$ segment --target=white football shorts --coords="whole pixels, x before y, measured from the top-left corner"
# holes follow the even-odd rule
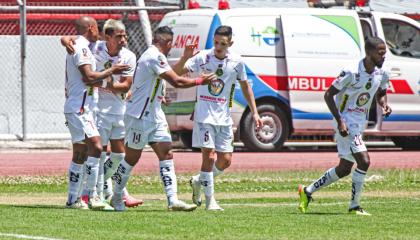
[[[212,124],[194,122],[192,145],[197,148],[207,148],[214,149],[218,152],[233,152],[233,140],[234,140],[232,127],[231,125],[227,126],[212,125]]]
[[[75,143],[83,143],[86,137],[89,138],[93,137],[100,136],[95,122],[94,119],[93,112],[89,111],[87,111],[82,114],[76,113],[65,113],[66,123],[66,124],[69,129],[71,136],[73,145]]]
[[[168,125],[166,121],[164,122],[158,123],[142,120],[126,115],[125,116],[124,121],[126,130],[125,143],[128,147],[139,150],[144,148],[145,144],[156,142],[172,142],[172,140]]]

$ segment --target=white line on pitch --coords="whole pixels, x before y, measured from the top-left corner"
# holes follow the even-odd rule
[[[20,234],[4,233],[0,233],[0,236],[15,238],[22,239],[26,239],[43,240],[64,240],[62,239],[55,238],[51,238],[39,236],[24,235]]]

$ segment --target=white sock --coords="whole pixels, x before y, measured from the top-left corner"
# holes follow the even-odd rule
[[[116,171],[120,163],[124,158],[125,157],[125,153],[117,153],[111,152],[109,159],[105,162],[104,167],[104,173],[105,171],[104,179],[106,180],[110,178]]]
[[[117,194],[118,196],[122,196],[122,192],[124,188],[125,188],[131,173],[133,166],[129,165],[124,158],[119,165],[115,173],[111,178],[114,182],[115,186],[114,187],[114,194]]]
[[[168,205],[172,205],[172,203],[178,200],[177,195],[177,181],[174,166],[173,160],[172,159],[168,160],[159,161],[160,170],[160,174],[164,187],[168,200]]]
[[[101,157],[100,157],[98,175],[97,186],[97,192],[98,196],[102,198],[103,199],[104,181],[104,165],[107,155],[107,153],[105,152],[101,152]]]
[[[213,168],[212,172],[213,170],[213,177],[216,177],[220,175],[224,172],[223,170],[219,170],[216,166],[216,163],[214,163]]]
[[[338,180],[339,180],[339,178],[336,173],[335,168],[331,168],[325,172],[323,176],[322,176],[318,179],[309,185],[306,189],[307,192],[311,194],[316,191],[320,190],[320,189],[325,187]]]
[[[99,164],[100,158],[97,158],[89,156],[87,159],[87,161],[85,163],[87,178],[87,188],[89,192],[89,198],[97,196],[96,187],[97,182],[98,178]]]
[[[202,171],[201,170],[199,180],[200,178],[200,182],[204,189],[204,193],[206,198],[207,199],[214,195],[214,181],[213,172],[204,172]]]
[[[113,193],[113,187],[111,178],[110,178],[104,182],[104,193],[103,193],[105,198],[112,195]]]
[[[69,185],[68,186],[68,198],[67,203],[70,204],[74,203],[80,195],[80,193],[83,181],[83,170],[84,172],[83,164],[79,164],[75,163],[72,161],[69,167],[68,172]]]
[[[353,171],[352,178],[352,196],[350,204],[350,208],[354,208],[355,207],[360,206],[360,200],[363,187],[366,174],[366,172],[357,168]]]

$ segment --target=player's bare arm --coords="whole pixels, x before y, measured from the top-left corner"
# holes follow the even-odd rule
[[[64,36],[60,38],[61,43],[66,49],[67,53],[71,55],[75,53],[74,45],[77,37],[75,36]]]
[[[184,49],[184,52],[182,56],[177,63],[175,63],[172,67],[176,74],[177,73],[179,75],[183,75],[187,73],[188,71],[188,70],[185,66],[185,64],[189,58],[193,57],[194,55],[198,53],[199,52],[194,53],[196,48],[197,48],[197,44],[187,44]]]
[[[248,81],[239,81],[241,88],[243,94],[253,115],[254,122],[257,129],[261,128],[263,125],[263,123],[261,119],[257,110],[257,109],[253,92],[251,87]]]
[[[85,64],[78,67],[83,77],[83,81],[87,84],[92,84],[97,83],[95,82],[99,80],[101,81],[107,77],[111,76],[113,74],[117,74],[122,72],[128,70],[130,66],[125,64],[116,64],[112,66],[112,67],[101,72],[97,72],[93,71],[90,64]]]
[[[388,117],[392,112],[392,110],[388,104],[387,103],[387,98],[386,89],[383,89],[379,88],[376,94],[376,100],[379,105],[380,106],[381,106],[383,111],[383,115],[384,117]]]
[[[338,129],[341,136],[345,137],[349,134],[347,126],[343,119],[342,119],[336,106],[334,100],[334,96],[339,93],[339,90],[333,86],[329,86],[331,87],[326,91],[324,95],[324,99],[330,111],[337,122],[338,126]]]
[[[176,88],[187,88],[199,85],[204,85],[208,84],[212,81],[216,80],[217,76],[213,73],[207,74],[201,74],[200,78],[193,79],[180,76],[175,72],[173,70],[169,70],[159,75],[161,78],[165,79],[169,83]]]
[[[106,88],[114,92],[119,93],[126,93],[129,91],[132,84],[133,78],[132,76],[122,76],[119,82],[108,81],[107,84]]]

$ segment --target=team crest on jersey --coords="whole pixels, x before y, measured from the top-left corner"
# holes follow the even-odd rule
[[[365,86],[366,90],[369,90],[372,86],[372,85],[371,81],[368,81]]]
[[[215,96],[219,96],[222,92],[225,84],[224,83],[222,80],[218,79],[216,80],[211,82],[211,84],[208,84],[208,89],[211,95]]]
[[[104,68],[107,69],[111,68],[112,66],[112,62],[113,61],[109,60],[108,61],[104,63]]]
[[[223,69],[222,68],[218,68],[215,73],[218,77],[222,76],[223,74]]]
[[[368,102],[370,98],[370,94],[368,92],[364,92],[366,93],[363,93],[358,96],[356,104],[360,107],[364,105]]]

